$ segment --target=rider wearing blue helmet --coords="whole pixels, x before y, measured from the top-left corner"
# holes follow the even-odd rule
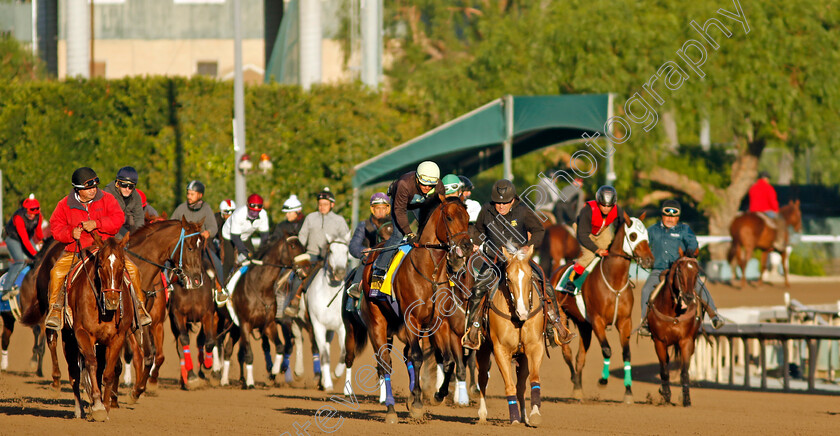
[[[354,231],[349,247],[350,254],[355,258],[363,260],[362,264],[348,273],[348,277],[353,277],[347,289],[348,295],[358,299],[360,295],[358,288],[364,268],[364,258],[379,241],[382,227],[391,223],[389,218],[390,210],[390,198],[386,193],[378,192],[371,196],[370,201],[371,216],[364,221],[358,224]]]

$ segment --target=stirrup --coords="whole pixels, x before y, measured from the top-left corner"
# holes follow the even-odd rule
[[[63,305],[53,305],[48,314],[45,321],[45,327],[52,330],[59,331],[61,328],[62,320],[61,320],[63,309]]]
[[[215,303],[216,301],[217,306],[221,307],[227,301],[229,297],[227,293],[223,290],[215,290],[214,293]]]
[[[481,347],[482,337],[480,329],[480,324],[474,322],[472,326],[469,326],[467,330],[461,339],[461,343],[462,347],[467,348],[474,350],[477,350]],[[476,335],[476,341],[469,338],[471,334]]]
[[[640,336],[650,337],[651,333],[647,324],[648,323],[642,323],[637,330],[637,334]]]
[[[299,315],[300,309],[300,297],[295,296],[289,304],[284,310],[284,315],[291,317],[295,317]]]
[[[360,287],[359,284],[354,283],[347,289],[347,293],[351,298],[358,299],[361,297]]]

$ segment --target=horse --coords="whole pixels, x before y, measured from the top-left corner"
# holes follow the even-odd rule
[[[330,369],[331,360],[330,355],[330,344],[327,338],[328,331],[337,333],[340,349],[339,363],[335,369],[335,378],[341,377],[345,370],[345,336],[346,332],[341,317],[341,300],[335,301],[336,296],[344,291],[344,282],[349,253],[347,237],[332,240],[328,237],[328,249],[324,265],[313,278],[308,290],[305,294],[307,311],[309,316],[315,341],[317,345],[321,364],[321,387],[326,391],[332,391],[333,385]]]
[[[511,424],[519,423],[523,417],[529,426],[538,426],[543,421],[540,412],[541,399],[539,371],[545,351],[543,337],[545,318],[539,284],[533,279],[530,259],[533,254],[533,246],[526,246],[512,251],[502,246],[502,253],[506,264],[497,290],[488,298],[490,308],[488,319],[490,340],[483,343],[477,354],[479,378],[480,402],[478,413],[480,422],[486,422],[487,410],[485,397],[489,373],[491,351],[494,356],[505,385],[505,393],[508,401]],[[524,399],[525,384],[530,379],[531,409],[530,414],[526,414]],[[516,361],[515,378],[511,359]]]
[[[80,264],[75,274],[71,271],[67,292],[68,307],[72,313],[72,323],[66,323],[61,330],[65,356],[75,401],[75,418],[82,418],[80,384],[84,383],[85,391],[90,395],[91,418],[96,421],[105,421],[111,408],[119,407],[112,394],[118,384],[118,377],[115,371],[126,335],[135,319],[134,303],[129,291],[130,287],[126,276],[124,248],[129,239],[129,233],[119,242],[113,237],[103,241],[97,232],[92,235],[98,251]]]
[[[411,394],[407,401],[408,409],[413,419],[421,419],[424,415],[421,384],[419,378],[423,361],[423,352],[420,342],[421,338],[434,332],[426,328],[435,321],[433,329],[438,329],[441,321],[435,316],[435,301],[439,298],[446,298],[446,291],[439,292],[440,286],[448,284],[448,275],[464,267],[467,257],[472,251],[472,244],[467,233],[469,217],[463,202],[458,198],[439,196],[441,203],[430,215],[415,247],[405,255],[401,267],[394,273],[392,293],[402,313],[395,313],[389,301],[369,298],[371,264],[367,265],[362,280],[363,297],[361,304],[362,317],[372,345],[376,351],[378,372],[384,380],[386,395],[386,423],[396,423],[397,419],[391,387],[391,344],[389,338],[398,332],[410,355],[409,380]],[[412,372],[418,377],[411,377]]]
[[[202,285],[195,289],[189,290],[177,283],[173,284],[169,304],[169,316],[171,329],[176,341],[176,348],[179,356],[181,369],[181,387],[185,390],[195,386],[199,379],[193,370],[193,361],[190,351],[190,325],[200,321],[203,334],[198,349],[199,354],[198,359],[203,364],[203,368],[208,370],[212,369],[213,359],[212,352],[216,344],[217,318],[214,297],[214,282],[206,273],[214,268],[205,259],[204,270],[205,277]]]
[[[599,386],[606,386],[608,380],[611,349],[606,337],[606,327],[613,325],[617,327],[622,348],[622,355],[624,363],[624,380],[625,390],[624,403],[633,403],[629,340],[632,330],[631,316],[634,298],[630,285],[629,272],[631,260],[635,261],[644,268],[649,269],[653,264],[654,258],[649,246],[647,230],[642,221],[645,216],[644,212],[639,218],[631,218],[624,212],[624,224],[619,226],[610,245],[608,256],[603,258],[586,279],[582,287],[582,299],[585,304],[585,315],[577,306],[575,297],[556,289],[563,273],[571,264],[555,271],[551,278],[550,282],[555,290],[558,303],[581,332],[576,362],[572,363],[571,348],[569,344],[561,345],[564,359],[571,372],[571,379],[574,385],[574,397],[579,400],[583,400],[581,375],[593,331],[601,346],[604,364]]]
[[[545,226],[545,235],[539,251],[540,265],[545,273],[549,275],[556,269],[566,264],[571,262],[579,256],[581,248],[576,236],[569,226],[563,224]]]
[[[737,264],[741,269],[741,287],[746,286],[746,265],[756,248],[762,251],[760,271],[764,270],[767,265],[768,253],[775,250],[774,243],[778,231],[785,232],[784,240],[786,249],[789,240],[787,226],[793,226],[798,233],[802,231],[802,219],[799,200],[797,199],[780,208],[779,213],[785,223],[785,229],[777,229],[769,226],[765,219],[755,212],[748,212],[740,215],[734,219],[730,227],[730,233],[732,240],[728,254],[728,262],[730,263],[734,281],[734,276]],[[786,287],[790,287],[788,276],[788,269],[786,260],[788,255],[787,249],[780,250]],[[758,281],[759,285],[763,284],[760,273]]]
[[[691,358],[694,352],[696,338],[701,325],[703,314],[701,299],[694,291],[700,272],[700,267],[696,257],[698,249],[690,256],[685,256],[680,248],[680,257],[662,274],[667,274],[664,286],[660,290],[650,301],[647,316],[650,331],[660,365],[661,387],[659,391],[665,403],[670,403],[671,395],[669,383],[670,376],[668,367],[669,361],[668,348],[673,347],[679,351],[680,363],[680,374],[683,397],[683,406],[687,407],[691,405],[689,390],[689,370]]]
[[[239,321],[239,351],[240,375],[243,389],[255,389],[253,374],[253,355],[250,344],[251,329],[259,329],[263,338],[264,352],[269,344],[264,340],[271,340],[275,345],[275,358],[273,365],[269,365],[269,358],[266,362],[272,380],[277,384],[279,380],[275,377],[280,371],[283,357],[280,353],[281,343],[275,322],[276,306],[275,288],[277,280],[286,280],[294,267],[294,258],[306,251],[298,238],[294,237],[276,240],[262,247],[256,257],[259,260],[253,263],[248,271],[238,282],[230,298],[232,306]]]
[[[148,223],[133,233],[126,250],[129,257],[136,265],[141,283],[138,291],[146,294],[146,308],[152,319],[151,325],[143,328],[143,350],[133,345],[136,340],[129,338],[135,358],[134,368],[139,378],[135,384],[141,386],[140,393],[145,392],[147,385],[150,390],[156,390],[160,369],[165,359],[163,349],[164,328],[163,323],[167,314],[167,287],[163,282],[160,272],[167,271],[171,274],[170,279],[175,279],[188,289],[200,288],[204,282],[202,259],[202,251],[206,242],[200,234],[204,222],[190,223],[183,216],[181,220],[167,220]],[[142,362],[137,356],[144,356]],[[175,266],[167,266],[167,261]]]

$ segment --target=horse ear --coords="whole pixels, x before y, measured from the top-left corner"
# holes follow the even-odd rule
[[[699,249],[700,251],[699,247],[695,249],[692,257],[697,258],[697,257],[699,254]]]
[[[801,206],[800,205],[800,199],[796,199],[794,202],[794,205],[797,207]]]
[[[646,215],[646,212],[648,211],[644,211],[639,218],[639,220],[643,221],[645,219]]]
[[[130,232],[127,232],[122,239],[122,240],[119,241],[119,248],[124,248],[127,244],[129,240],[129,238]]]
[[[92,237],[95,244],[100,248],[103,246],[103,242],[98,232],[92,232]]]
[[[630,226],[631,224],[631,220],[626,211],[622,210],[623,218],[626,225]]]
[[[203,229],[204,224],[205,220],[204,216],[197,224],[199,228],[199,229]]]
[[[446,198],[443,192],[438,192],[438,196],[440,200],[441,203],[446,203]]]
[[[186,216],[182,216],[181,219],[181,224],[182,228],[186,227],[188,224],[188,222],[185,217]]]
[[[684,252],[682,248],[680,246],[678,249],[679,257],[683,257],[685,253]]]
[[[534,247],[533,245],[526,245],[523,249],[526,256],[529,258],[533,255]]]
[[[504,245],[500,248],[502,248],[502,253],[506,260],[510,258],[510,254],[505,246]]]

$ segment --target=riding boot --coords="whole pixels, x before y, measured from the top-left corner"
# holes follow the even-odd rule
[[[51,275],[49,285],[49,310],[45,322],[45,327],[57,331],[61,329],[64,304],[64,297],[65,279],[72,265],[75,255],[73,252],[65,252],[55,263],[51,271]]]
[[[303,283],[297,289],[294,296],[289,303],[289,305],[285,308],[284,313],[286,316],[293,317],[297,316],[300,310],[300,301],[303,291]]]
[[[141,326],[146,326],[152,324],[152,319],[145,307],[146,299],[145,291],[144,293],[138,284],[140,283],[136,266],[133,262],[126,258],[125,263],[125,269],[129,272],[130,284],[134,290],[134,294],[137,300],[138,316],[139,322]]]
[[[574,281],[576,277],[576,271],[572,269],[564,286],[562,292],[574,295],[576,290],[576,287]]]
[[[348,296],[355,299],[359,299],[361,296],[360,288],[360,284],[358,283],[353,283],[348,287],[347,292]]]
[[[466,319],[466,324],[465,333],[461,341],[463,347],[475,350],[479,349],[481,345],[481,330],[482,308],[481,302],[485,293],[487,292],[487,288],[480,285],[476,287],[476,292],[469,299],[468,311]]]
[[[773,244],[773,248],[780,253],[783,253],[786,247],[787,225],[782,217],[778,217],[775,221],[776,221],[776,236]]]

